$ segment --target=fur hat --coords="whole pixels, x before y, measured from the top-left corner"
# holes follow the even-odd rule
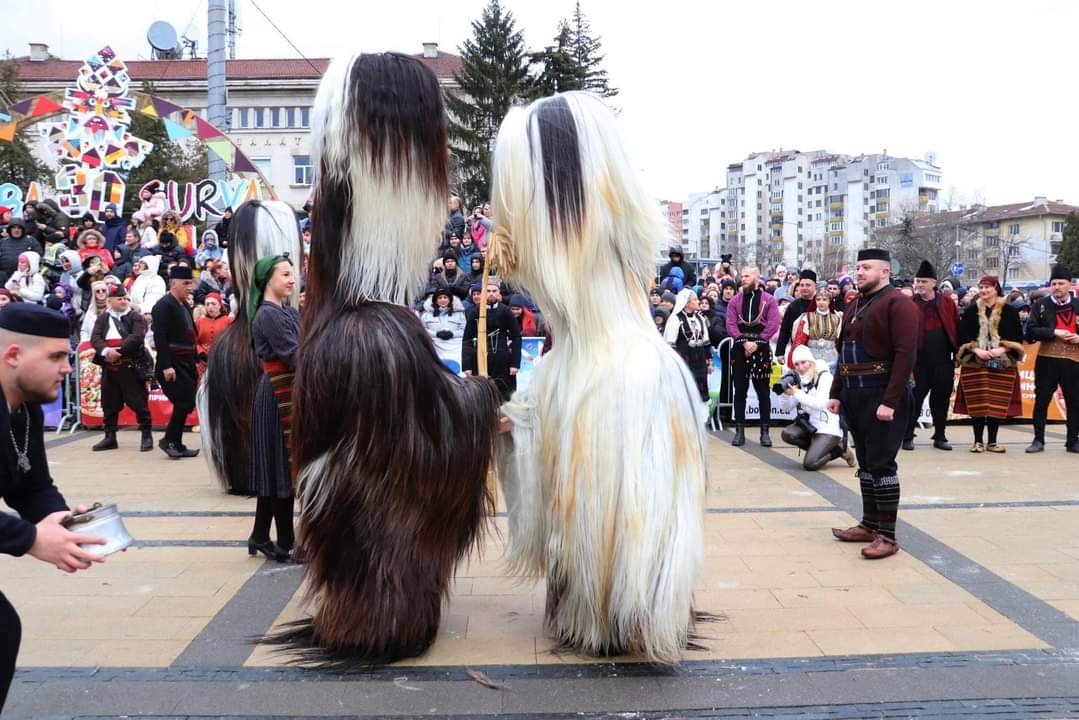
[[[915,278],[930,279],[937,279],[937,275],[933,266],[928,260],[923,260],[914,275]]]
[[[1071,270],[1067,267],[1058,263],[1053,268],[1050,278],[1052,280],[1062,279],[1070,282],[1073,276]]]

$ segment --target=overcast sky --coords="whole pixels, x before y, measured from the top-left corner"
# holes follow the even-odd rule
[[[770,0],[766,2],[695,2],[679,0],[640,4],[616,0],[584,0],[583,8],[603,42],[624,130],[639,165],[657,196],[679,201],[691,192],[724,185],[726,165],[756,150],[821,148],[842,153],[881,152],[920,158],[932,150],[943,169],[945,188],[953,186],[966,203],[978,198],[990,203],[1022,202],[1040,194],[1079,205],[1079,105],[1074,92],[1079,3],[1071,0],[910,0],[888,3],[835,0]],[[358,51],[391,50],[419,53],[425,41],[438,41],[441,49],[454,53],[487,0],[358,2],[318,0],[256,0],[258,4],[307,57],[331,57]],[[206,0],[111,0],[107,3],[78,3],[67,0],[4,0],[0,48],[25,56],[30,41],[48,42],[54,55],[78,60],[108,43],[126,60],[148,56],[146,29],[153,20],[165,20],[199,40],[199,55],[205,54]],[[506,1],[531,48],[540,48],[552,38],[559,19],[573,13],[573,0]],[[294,57],[298,55],[247,0],[238,0],[243,35],[238,39],[238,57]]]

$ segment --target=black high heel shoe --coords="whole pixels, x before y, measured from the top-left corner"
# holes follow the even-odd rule
[[[281,550],[274,542],[269,540],[259,543],[249,539],[248,544],[248,550],[249,556],[255,556],[259,551],[268,558],[278,562],[289,562],[289,554]]]

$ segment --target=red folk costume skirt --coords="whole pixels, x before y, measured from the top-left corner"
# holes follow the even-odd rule
[[[963,366],[960,372],[959,384],[954,409],[955,413],[976,417],[986,417],[1000,419],[1022,415],[1021,393],[1018,369],[1014,367],[997,370],[982,367],[978,368]]]

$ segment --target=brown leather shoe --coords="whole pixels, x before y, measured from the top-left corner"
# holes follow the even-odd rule
[[[861,525],[857,525],[846,529],[832,528],[832,532],[835,538],[844,542],[854,542],[873,543],[877,538],[877,533]]]
[[[888,539],[883,536],[878,535],[874,541],[868,546],[862,549],[861,553],[864,558],[872,560],[885,558],[895,554],[899,551],[899,547],[897,543]]]

